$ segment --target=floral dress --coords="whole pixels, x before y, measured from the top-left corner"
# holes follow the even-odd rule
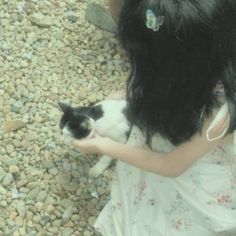
[[[164,177],[144,171],[120,161],[117,162],[111,192],[110,200],[100,214],[95,223],[95,227],[97,231],[106,236],[236,236],[236,178],[233,166],[234,160],[234,147],[233,142],[226,145],[217,147],[213,150],[205,155],[196,162],[183,174],[175,178]],[[128,141],[129,145],[147,148],[144,144],[144,139],[139,129],[134,127]],[[166,152],[171,151],[174,147],[166,140],[157,135],[154,150],[161,152]]]

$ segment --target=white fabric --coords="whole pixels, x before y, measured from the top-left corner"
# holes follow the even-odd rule
[[[168,178],[146,172],[119,161],[118,160],[111,190],[111,196],[110,200],[100,214],[95,224],[95,228],[104,236],[236,236],[236,177],[233,173],[232,169],[234,158],[234,145],[233,142],[224,146],[219,146],[200,159],[182,175],[176,178]],[[139,129],[134,126],[128,142],[131,145],[146,148],[144,144],[144,139]],[[169,142],[161,137],[156,140],[156,151],[170,151],[173,147]]]
[[[236,156],[236,131],[234,131],[234,153]]]
[[[229,127],[230,118],[228,110],[228,106],[226,102],[220,109],[215,118],[210,125],[207,131],[207,140],[210,141],[214,141],[223,137],[226,133]],[[219,125],[225,126],[225,127],[222,131],[222,132],[217,135],[218,136],[212,138],[210,134],[215,128],[217,131]]]

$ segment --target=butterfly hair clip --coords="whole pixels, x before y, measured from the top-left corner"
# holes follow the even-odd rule
[[[164,16],[156,16],[151,9],[148,9],[146,12],[146,26],[147,28],[152,30],[156,32],[157,31],[159,30],[161,25],[163,25],[165,18]]]

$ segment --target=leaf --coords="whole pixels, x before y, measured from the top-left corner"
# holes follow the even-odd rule
[[[5,133],[9,133],[13,131],[17,130],[26,126],[26,123],[23,122],[19,120],[14,120],[10,121],[6,121],[4,125],[4,131]]]

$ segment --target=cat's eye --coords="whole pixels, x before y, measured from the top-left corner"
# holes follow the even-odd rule
[[[81,126],[86,129],[91,129],[91,125],[89,121],[85,121],[81,123]]]

